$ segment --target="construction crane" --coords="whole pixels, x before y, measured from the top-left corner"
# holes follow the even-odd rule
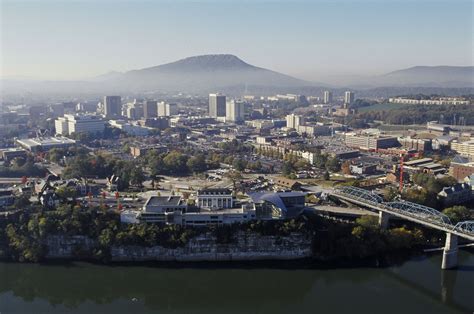
[[[404,176],[403,178],[404,172],[404,160],[405,156],[412,157],[419,157],[421,153],[422,152],[418,152],[412,153],[414,152],[403,151],[405,152],[401,152],[400,157],[400,171],[399,182],[399,192],[402,193],[403,189],[403,184]]]

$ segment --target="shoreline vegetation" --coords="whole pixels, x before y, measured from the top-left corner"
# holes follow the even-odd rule
[[[121,224],[117,213],[104,211],[99,208],[86,209],[78,206],[62,205],[57,210],[32,212],[26,211],[16,217],[0,220],[0,261],[44,263],[56,263],[58,259],[47,257],[51,247],[51,238],[67,239],[77,237],[86,239],[92,244],[85,248],[80,246],[69,248],[74,253],[65,260],[72,261],[86,261],[112,265],[129,264],[138,265],[145,263],[169,265],[171,260],[166,261],[130,259],[117,261],[112,258],[111,250],[126,250],[133,247],[144,252],[182,252],[186,245],[198,238],[206,240],[206,245],[217,252],[230,247],[239,250],[238,254],[257,249],[259,244],[250,248],[251,239],[271,239],[273,248],[262,247],[271,253],[280,250],[289,254],[283,261],[273,258],[265,258],[264,254],[258,261],[202,261],[205,263],[216,264],[236,263],[240,264],[265,263],[285,264],[294,259],[291,263],[300,263],[309,267],[317,265],[323,268],[333,265],[355,265],[368,262],[378,265],[405,260],[417,254],[421,254],[424,248],[441,244],[443,237],[441,233],[413,226],[407,223],[385,230],[379,229],[377,217],[363,216],[352,223],[335,222],[319,217],[303,216],[297,219],[285,221],[256,221],[251,223],[199,228],[186,228],[174,225],[139,224],[127,225]],[[177,264],[197,263],[191,259]],[[293,252],[297,252],[292,259]]]

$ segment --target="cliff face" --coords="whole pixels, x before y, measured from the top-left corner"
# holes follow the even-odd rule
[[[200,261],[235,261],[268,260],[290,260],[311,257],[312,253],[311,239],[303,234],[295,233],[288,236],[263,236],[259,234],[240,232],[235,236],[235,240],[230,243],[218,243],[216,237],[210,234],[200,235],[190,240],[185,246],[176,248],[167,248],[160,246],[145,247],[141,246],[111,246],[110,251],[111,262],[148,261],[187,261],[191,262]],[[47,252],[46,258],[55,259],[61,259],[90,258],[94,249],[98,248],[98,244],[89,238],[78,236],[69,237],[55,236],[48,238],[46,242]]]

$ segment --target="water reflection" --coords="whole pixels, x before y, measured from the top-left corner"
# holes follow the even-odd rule
[[[385,307],[385,313],[400,311],[408,306],[414,311],[440,313],[471,312],[474,304],[469,296],[474,280],[473,271],[465,268],[458,271],[441,271],[438,256],[411,261],[400,266],[380,269],[370,268],[314,270],[210,268],[185,268],[129,267],[121,266],[107,267],[82,263],[75,263],[70,265],[0,264],[0,308],[14,310],[8,306],[15,301],[20,303],[23,309],[35,309],[38,300],[45,301],[45,309],[62,311],[59,306],[82,311],[115,312],[124,312],[131,310],[138,312],[191,312],[214,313],[230,312],[263,313],[313,313],[316,306],[323,312],[333,312],[362,311],[369,303],[371,308]],[[461,261],[465,265],[474,264],[473,254],[463,252]]]

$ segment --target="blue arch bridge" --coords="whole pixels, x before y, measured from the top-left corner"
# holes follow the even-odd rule
[[[382,228],[388,227],[389,216],[394,216],[423,225],[424,226],[442,231],[446,233],[446,240],[443,252],[442,269],[448,269],[457,267],[458,259],[458,236],[474,242],[474,221],[463,221],[456,224],[451,223],[450,219],[445,215],[435,209],[403,200],[391,202],[384,202],[380,196],[373,192],[360,188],[348,186],[335,187],[335,190],[330,194],[339,199],[359,206],[368,208],[379,212],[379,223]]]

